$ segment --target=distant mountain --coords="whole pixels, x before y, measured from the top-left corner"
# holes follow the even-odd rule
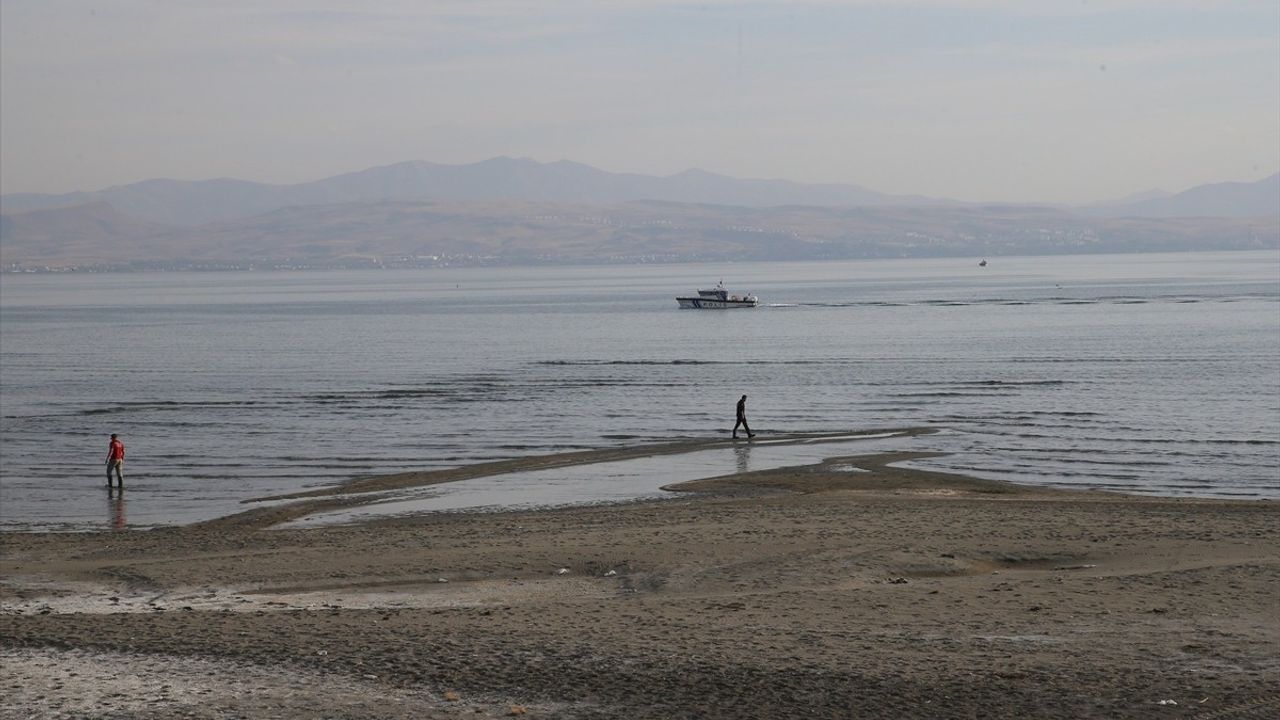
[[[395,267],[935,257],[968,257],[1154,251],[1280,248],[1280,219],[1185,218],[1088,218],[1061,208],[1022,206],[927,206],[828,207],[795,205],[764,208],[651,201],[611,205],[508,201],[473,202],[408,200],[294,206],[244,219],[188,227],[164,226],[128,220],[103,203],[6,215],[0,228],[0,262],[9,270],[80,269],[112,270],[167,269]]]
[[[412,200],[485,201],[503,200],[584,204],[610,204],[646,200],[758,207],[783,205],[854,206],[901,204],[937,204],[945,201],[915,196],[896,196],[879,193],[854,185],[808,185],[782,180],[738,179],[699,170],[690,170],[667,177],[608,172],[575,162],[540,163],[532,160],[501,157],[466,165],[451,165],[414,161],[379,167],[296,185],[272,185],[229,179],[198,181],[153,180],[86,193],[80,192],[60,195],[12,194],[0,197],[0,207],[5,213],[105,202],[124,215],[154,222],[188,226],[246,218],[284,208],[341,203]]]
[[[192,181],[157,179],[97,191],[62,194],[11,194],[0,197],[0,209],[4,214],[104,202],[122,215],[144,221],[185,226],[237,220],[292,207],[387,201],[546,202],[582,205],[611,205],[642,200],[749,207],[807,206],[850,207],[962,205],[957,202],[914,195],[888,195],[850,184],[804,184],[783,180],[739,179],[695,169],[664,177],[608,172],[570,161],[543,163],[531,160],[500,157],[471,164],[452,165],[415,161],[377,167],[295,185],[274,185],[231,179]],[[1077,209],[1093,217],[1280,217],[1280,174],[1254,183],[1228,183],[1200,186],[1172,196],[1155,191],[1119,201]]]
[[[7,264],[17,262],[34,265],[70,266],[84,264],[106,264],[131,261],[158,252],[160,256],[167,254],[164,247],[156,248],[151,241],[162,237],[168,227],[125,217],[103,201],[66,208],[56,208],[0,215],[0,262]]]
[[[1228,182],[1198,186],[1176,194],[1150,198],[1124,204],[1084,208],[1081,212],[1094,217],[1136,217],[1159,218],[1223,217],[1227,218],[1280,217],[1280,172],[1265,179],[1254,182]]]
[[[156,179],[94,192],[80,192],[58,195],[34,194],[11,194],[0,197],[0,209],[6,214],[38,209],[51,209],[91,203],[104,203],[123,215],[141,220],[178,225],[197,225],[218,220],[251,216],[278,208],[280,187],[238,180],[226,179],[187,181]]]
[[[198,181],[153,180],[91,193],[0,197],[0,260],[8,269],[112,268],[311,267],[805,259],[1274,248],[1280,246],[1280,174],[1259,182],[1204,185],[1181,193],[1089,208],[967,204],[914,196],[889,196],[852,185],[808,185],[779,180],[741,180],[695,169],[666,177],[607,172],[577,163],[498,158],[467,165],[406,162],[295,185],[272,185],[228,179]]]

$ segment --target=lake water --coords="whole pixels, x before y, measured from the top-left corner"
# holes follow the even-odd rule
[[[748,393],[752,429],[761,434],[865,431],[926,425],[946,431],[901,441],[903,449],[949,452],[925,466],[1015,482],[1174,495],[1280,497],[1280,253],[1271,252],[997,258],[980,268],[976,258],[835,262],[322,272],[6,275],[0,278],[0,525],[8,529],[75,528],[188,522],[236,511],[243,499],[377,474],[571,450],[695,438],[727,438],[737,397]],[[755,292],[764,305],[754,310],[678,310],[674,298],[723,279],[731,292]],[[105,495],[104,457],[112,431],[127,443],[127,504]]]

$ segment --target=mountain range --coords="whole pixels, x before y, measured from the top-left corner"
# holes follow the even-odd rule
[[[1265,179],[1250,183],[1234,182],[1201,185],[1176,194],[1169,194],[1155,191],[1136,196],[1130,202],[1113,205],[1101,205],[1082,209],[1085,214],[1100,217],[1234,217],[1238,218],[1259,217],[1272,217],[1280,215],[1280,172]]]
[[[497,201],[506,200],[604,205],[643,200],[717,204],[752,207],[781,205],[854,206],[897,204],[933,204],[945,202],[922,197],[885,195],[854,185],[808,185],[782,180],[743,180],[694,169],[666,177],[607,172],[583,164],[566,161],[540,163],[532,160],[501,157],[472,164],[452,165],[413,161],[378,167],[295,185],[271,185],[231,179],[197,181],[151,180],[97,191],[62,194],[11,194],[0,197],[4,213],[74,206],[103,201],[124,215],[155,222],[187,226],[243,218],[288,207],[397,200]]]
[[[526,159],[498,158],[467,165],[405,162],[293,185],[272,185],[232,179],[197,181],[153,180],[96,191],[64,194],[11,194],[0,197],[0,261],[6,269],[63,268],[371,266],[551,262],[622,262],[715,259],[782,259],[1182,249],[1212,249],[1280,246],[1280,173],[1258,182],[1206,185],[1175,194],[1153,193],[1116,203],[1081,207],[969,204],[946,199],[883,194],[855,185],[738,179],[695,169],[664,177],[608,172],[570,161],[542,163]]]

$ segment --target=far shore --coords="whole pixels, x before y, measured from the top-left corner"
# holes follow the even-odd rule
[[[0,717],[561,718],[1088,718],[1263,717],[1280,715],[1280,507],[1275,502],[1143,497],[1019,486],[899,466],[923,454],[894,452],[683,483],[675,500],[512,512],[431,514],[312,529],[280,528],[283,521],[363,500],[362,494],[491,474],[688,450],[674,444],[548,456],[451,470],[367,478],[336,489],[294,494],[219,520],[149,531],[0,534],[0,681],[7,695]]]

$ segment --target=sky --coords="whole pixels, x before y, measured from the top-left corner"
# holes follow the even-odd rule
[[[1280,3],[1275,0],[930,0],[741,2],[653,0],[366,0],[113,1],[0,0],[0,193],[94,190],[159,177],[194,180],[222,177],[291,184],[408,160],[461,164],[502,156],[582,162],[608,171],[668,175],[694,167],[736,177],[856,184],[878,191],[981,201],[1088,203],[1158,188],[1175,192],[1203,183],[1258,180],[1280,170]]]

